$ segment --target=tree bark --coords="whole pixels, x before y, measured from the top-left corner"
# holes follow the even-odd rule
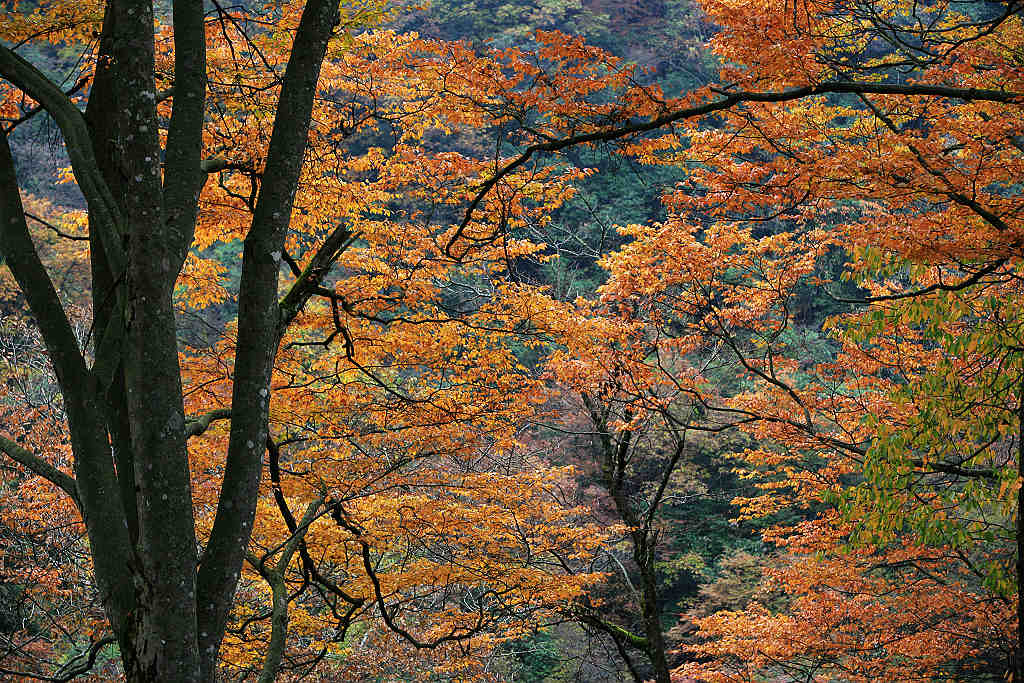
[[[38,257],[28,231],[18,190],[13,161],[6,136],[0,130],[0,251],[25,297],[40,329],[63,394],[74,455],[75,483],[79,506],[88,533],[100,598],[115,634],[124,632],[127,616],[135,609],[135,597],[130,578],[131,548],[124,511],[118,491],[118,485],[95,383],[82,355],[54,287]],[[47,477],[59,485],[67,482],[55,477]]]
[[[646,637],[640,645],[639,638],[632,643],[643,651],[650,663],[656,683],[671,683],[666,644],[662,628],[658,587],[655,567],[656,553],[655,541],[650,518],[642,519],[624,489],[626,470],[632,445],[632,433],[627,430],[619,432],[617,440],[613,439],[608,427],[608,415],[606,409],[584,396],[584,403],[590,413],[595,429],[595,446],[600,456],[605,487],[612,499],[621,520],[631,529],[629,536],[632,547],[633,559],[639,570],[640,576],[639,586],[641,615]],[[672,459],[673,468],[678,457]],[[654,502],[660,499],[660,491]]]
[[[1024,583],[1024,375],[1018,383],[1018,405],[1017,409],[1018,427],[1017,472],[1019,488],[1017,494],[1017,509],[1016,530],[1017,552],[1016,570],[1017,602],[1016,609],[1018,622],[1017,631],[1017,638],[1012,669],[1013,681],[1019,683],[1024,680],[1024,600],[1021,595],[1022,587]]]
[[[277,288],[278,266],[303,158],[320,67],[339,15],[334,0],[312,0],[303,12],[285,77],[256,214],[245,243],[230,444],[220,504],[203,565],[198,562],[172,289],[194,235],[199,193],[206,176],[201,167],[206,81],[205,29],[202,0],[176,0],[172,6],[175,29],[175,93],[166,146],[161,149],[156,111],[154,18],[151,0],[108,0],[100,39],[99,64],[85,117],[52,82],[20,56],[0,44],[0,74],[35,99],[53,116],[64,136],[74,172],[89,206],[96,362],[89,368],[28,234],[6,137],[0,145],[0,247],[42,330],[65,399],[75,460],[75,479],[49,472],[79,503],[90,538],[98,584],[106,613],[120,646],[126,677],[131,681],[214,681],[217,657],[254,518],[266,431],[270,375],[281,330]],[[27,463],[47,474],[41,464],[22,454]]]
[[[170,680],[186,682],[200,680],[195,594],[197,556],[189,468],[184,432],[185,422],[173,296],[183,238],[165,217],[194,211],[197,197],[163,196],[159,123],[156,112],[155,53],[152,3],[148,0],[112,0],[106,7],[102,62],[105,94],[97,109],[108,123],[104,138],[93,138],[93,146],[107,149],[110,166],[102,170],[122,216],[121,234],[127,262],[109,273],[116,294],[97,353],[97,366],[104,368],[100,381],[109,385],[108,428],[116,437],[118,472],[133,539],[131,570],[136,604],[119,636],[126,675],[132,681]],[[188,145],[201,149],[201,140],[194,133]],[[128,430],[128,450],[123,443],[125,426]]]
[[[244,241],[242,270],[239,294],[238,333],[232,401],[232,422],[223,484],[215,520],[197,579],[198,618],[204,678],[211,679],[247,547],[237,539],[249,539],[255,516],[262,462],[267,436],[270,378],[280,339],[279,325],[278,280],[282,253],[306,146],[316,87],[329,40],[340,19],[337,0],[309,0],[303,11],[285,74],[252,225]]]

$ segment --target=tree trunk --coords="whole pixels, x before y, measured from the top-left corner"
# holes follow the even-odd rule
[[[646,552],[644,557],[637,559],[641,569],[642,612],[647,640],[647,654],[653,668],[654,680],[658,683],[671,683],[670,671],[667,659],[667,650],[662,627],[654,562],[654,553],[651,549]]]
[[[77,479],[50,475],[79,504],[89,537],[100,596],[121,651],[128,681],[214,681],[219,650],[255,515],[266,430],[270,375],[282,329],[277,290],[278,265],[303,158],[320,67],[339,17],[337,0],[311,0],[303,11],[285,76],[256,214],[245,242],[231,436],[217,518],[200,568],[197,555],[173,289],[194,234],[199,192],[205,177],[201,167],[206,84],[204,7],[202,0],[177,0],[173,3],[175,83],[166,145],[161,147],[156,102],[154,16],[151,0],[108,0],[99,43],[99,60],[85,118],[58,86],[20,56],[0,44],[0,75],[35,99],[51,114],[63,133],[75,176],[88,204],[94,308],[94,365],[89,367],[28,233],[6,137],[0,141],[0,248],[39,323],[66,402]]]
[[[1017,411],[1018,425],[1017,473],[1019,486],[1017,497],[1016,539],[1017,543],[1016,579],[1017,591],[1017,604],[1016,608],[1018,621],[1016,646],[1011,670],[1014,683],[1021,683],[1024,679],[1024,601],[1021,594],[1024,583],[1024,377],[1018,382],[1018,407]]]
[[[613,440],[608,428],[607,414],[585,395],[583,399],[595,426],[595,446],[600,457],[605,486],[623,523],[632,529],[629,535],[633,551],[633,558],[640,571],[640,582],[641,620],[645,628],[646,642],[640,647],[650,662],[656,683],[671,683],[664,635],[662,630],[655,563],[655,538],[648,523],[642,521],[624,488],[626,470],[633,436],[629,431],[619,432],[617,442]]]
[[[309,0],[303,10],[284,78],[252,225],[245,239],[239,297],[238,334],[232,402],[232,423],[220,502],[197,581],[198,611],[204,677],[212,677],[247,545],[236,540],[250,537],[258,498],[260,476],[267,435],[270,378],[282,332],[277,288],[282,251],[307,143],[308,132],[319,75],[333,29],[340,20],[337,0]]]

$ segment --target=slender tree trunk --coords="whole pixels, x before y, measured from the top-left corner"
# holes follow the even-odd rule
[[[188,213],[188,202],[165,196],[161,171],[162,151],[156,107],[154,20],[151,0],[110,0],[106,9],[95,92],[89,103],[93,145],[102,174],[121,214],[120,237],[127,260],[113,266],[100,249],[94,258],[98,301],[102,307],[97,322],[103,326],[99,345],[113,350],[108,368],[103,368],[105,416],[117,465],[120,496],[124,505],[131,546],[131,589],[135,595],[134,609],[119,619],[124,623],[118,634],[126,676],[130,681],[200,681],[200,674],[195,600],[196,548],[189,469],[184,433],[185,426],[173,292],[183,241],[166,217],[170,213]],[[195,138],[190,141],[197,166],[202,143]]]
[[[75,479],[66,489],[80,507],[89,539],[99,595],[113,630],[120,637],[127,629],[127,616],[135,610],[135,597],[130,578],[131,546],[106,432],[97,395],[96,383],[79,350],[77,341],[55,291],[33,245],[26,223],[7,137],[0,130],[0,250],[27,300],[43,335],[47,350],[63,392],[73,452]]]
[[[628,431],[620,432],[618,442],[613,442],[607,426],[607,419],[598,406],[584,396],[584,402],[589,410],[596,429],[595,443],[602,460],[602,470],[605,486],[614,503],[620,518],[632,530],[629,535],[633,549],[633,558],[640,571],[640,581],[641,619],[645,628],[646,642],[641,648],[650,662],[656,683],[672,683],[667,658],[667,649],[661,623],[659,597],[655,567],[656,552],[654,535],[649,526],[642,522],[627,494],[623,489],[632,436]]]
[[[288,589],[283,577],[274,573],[272,578],[268,578],[272,591],[272,609],[271,622],[272,632],[265,656],[258,683],[274,683],[284,654],[289,621],[289,600]]]
[[[654,565],[654,554],[653,549],[647,549],[645,541],[644,546],[644,557],[638,559],[641,570],[642,613],[648,645],[647,654],[651,662],[656,683],[671,683],[670,670],[667,659],[667,648],[663,633],[658,596],[657,580]]]
[[[1018,482],[1022,484],[1018,491],[1017,517],[1016,522],[1017,556],[1016,568],[1017,598],[1017,618],[1018,622],[1016,650],[1014,655],[1013,678],[1014,683],[1021,683],[1024,679],[1024,599],[1022,599],[1022,587],[1024,587],[1024,377],[1022,377],[1018,386],[1018,450],[1017,454],[1018,466],[1017,470]]]
[[[270,378],[282,332],[278,282],[282,251],[306,148],[314,97],[329,39],[340,20],[338,0],[309,0],[304,8],[285,73],[260,190],[251,227],[245,239],[239,295],[238,333],[232,401],[232,422],[221,497],[197,582],[198,615],[204,677],[211,679],[246,550],[246,544],[237,540],[250,537],[257,504],[267,434]]]

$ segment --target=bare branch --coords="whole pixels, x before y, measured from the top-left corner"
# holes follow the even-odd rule
[[[97,657],[103,648],[116,642],[116,638],[112,636],[107,636],[91,644],[87,652],[80,654],[69,661],[62,669],[64,673],[54,676],[48,676],[7,669],[0,669],[0,674],[12,676],[19,680],[31,680],[44,681],[50,683],[66,683],[90,671],[95,664]],[[84,657],[85,661],[68,669],[69,665],[79,661]]]
[[[1024,103],[1024,94],[999,90],[908,84],[867,83],[840,81],[800,87],[774,92],[762,92],[711,90],[724,97],[704,104],[681,109],[647,120],[530,145],[517,157],[497,170],[494,175],[480,185],[464,215],[462,222],[445,247],[445,254],[453,259],[452,246],[462,237],[476,210],[486,195],[502,180],[538,153],[559,151],[574,146],[615,140],[667,127],[676,122],[699,117],[728,109],[740,103],[775,103],[791,101],[822,94],[871,94],[917,96],[978,101],[997,102],[1019,105]]]
[[[27,218],[31,219],[49,229],[62,238],[77,241],[89,241],[89,235],[72,235],[64,232],[59,228],[50,222],[29,212],[25,211],[24,214]]]

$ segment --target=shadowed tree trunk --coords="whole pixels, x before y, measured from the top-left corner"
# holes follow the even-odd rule
[[[101,600],[120,648],[129,681],[214,681],[220,647],[254,519],[267,425],[270,374],[283,326],[278,294],[278,264],[305,149],[315,89],[329,40],[340,19],[336,0],[310,0],[304,8],[285,75],[256,211],[245,240],[230,435],[223,487],[211,536],[199,563],[186,443],[190,426],[184,412],[172,291],[194,235],[199,194],[206,176],[202,169],[202,137],[206,92],[206,53],[203,0],[176,0],[173,4],[175,67],[172,113],[165,146],[160,143],[157,110],[153,5],[147,0],[111,0],[106,4],[96,73],[84,116],[56,84],[14,51],[0,45],[0,76],[40,103],[61,128],[76,179],[88,203],[96,359],[90,367],[29,236],[6,132],[0,130],[0,251],[39,324],[64,397],[74,453],[74,479],[52,470],[44,461],[5,442],[3,450],[60,487],[78,503],[89,537]]]

